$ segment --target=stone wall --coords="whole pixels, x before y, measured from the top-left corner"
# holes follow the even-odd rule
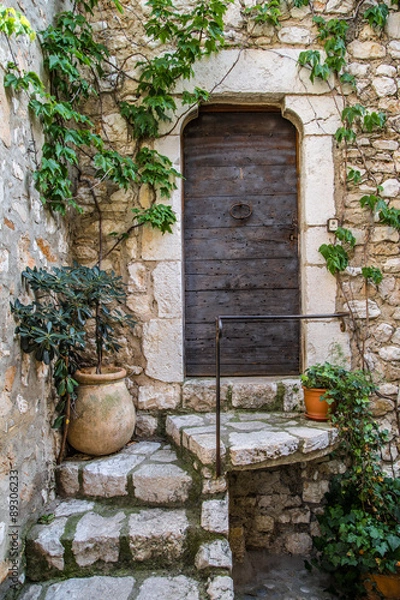
[[[384,455],[398,463],[398,400],[400,377],[400,283],[399,232],[377,224],[372,233],[369,254],[370,262],[382,265],[384,277],[379,287],[370,286],[367,313],[363,287],[356,277],[363,260],[362,244],[369,224],[358,203],[361,194],[344,190],[344,157],[333,136],[340,123],[341,96],[330,81],[310,83],[308,70],[298,68],[297,59],[302,50],[318,46],[310,8],[286,9],[280,29],[263,24],[250,29],[243,18],[242,3],[238,0],[229,7],[226,29],[227,49],[197,65],[189,87],[200,86],[212,91],[211,102],[244,106],[259,105],[276,108],[297,127],[299,152],[299,233],[303,313],[329,313],[347,308],[335,279],[327,271],[317,247],[333,239],[326,226],[327,219],[337,216],[343,225],[353,227],[356,233],[355,270],[350,271],[341,291],[347,292],[362,330],[368,324],[369,331],[363,351],[379,380],[381,396],[374,403],[376,414],[392,432],[392,442]],[[14,324],[8,307],[9,299],[26,297],[19,274],[26,265],[54,265],[65,261],[68,255],[67,234],[64,223],[43,209],[32,184],[35,155],[42,141],[39,124],[29,121],[26,96],[12,97],[6,93],[0,80],[1,228],[0,267],[2,278],[0,297],[3,318],[0,348],[2,458],[0,485],[0,574],[3,579],[7,573],[6,553],[9,518],[7,502],[10,469],[18,469],[22,520],[46,500],[54,455],[54,439],[49,426],[52,403],[48,373],[21,353],[13,336]],[[122,339],[123,348],[119,361],[127,366],[131,392],[138,408],[138,434],[151,435],[160,429],[164,413],[189,408],[184,393],[183,337],[184,315],[182,246],[182,183],[180,179],[170,201],[178,217],[172,236],[147,228],[135,229],[130,237],[102,261],[105,269],[112,267],[128,282],[128,305],[138,322],[133,335]],[[364,24],[348,49],[349,71],[357,76],[357,91],[345,90],[352,102],[362,101],[371,110],[386,110],[389,123],[383,132],[364,134],[357,139],[386,200],[400,209],[399,97],[400,14],[392,11],[382,36]],[[119,101],[135,96],[136,60],[165,51],[147,38],[142,25],[149,9],[141,0],[126,1],[124,15],[117,15],[111,3],[101,3],[93,21],[100,40],[110,48],[112,64],[123,65],[129,77],[120,78]],[[337,319],[303,324],[304,365],[331,358],[337,344],[354,367],[360,362],[360,348],[350,326],[343,332]],[[121,190],[103,183],[95,188],[102,211],[105,249],[110,247],[109,232],[123,232],[132,222],[131,206],[148,207],[153,195],[146,187]],[[135,145],[110,88],[111,79],[103,84],[101,104],[88,106],[88,110],[118,151],[133,157]],[[85,184],[77,189],[85,211],[81,217],[70,219],[74,227],[74,255],[83,263],[93,265],[98,259],[98,214]],[[155,148],[170,158],[175,168],[182,171],[182,133],[186,122],[197,114],[180,105],[182,86],[174,91],[179,106],[175,121],[163,125],[162,136],[153,143]],[[58,2],[25,0],[23,8],[35,29],[42,29],[61,6]],[[13,43],[25,67],[40,70],[40,45],[21,39]],[[345,16],[355,3],[332,0],[314,0],[315,12],[329,18]],[[1,64],[9,59],[7,43],[0,38]],[[349,153],[355,167],[364,167],[356,155]],[[268,529],[268,523],[262,511],[258,516]]]
[[[345,161],[334,135],[340,124],[341,97],[331,81],[310,83],[308,70],[296,65],[300,52],[311,47],[319,48],[309,7],[286,9],[281,27],[277,30],[267,24],[249,28],[244,20],[240,1],[229,7],[226,29],[227,49],[196,66],[195,75],[187,87],[200,86],[212,91],[211,102],[245,106],[260,105],[277,108],[297,127],[299,139],[299,208],[301,217],[299,228],[303,313],[330,313],[347,309],[341,292],[346,292],[361,331],[368,327],[364,349],[357,341],[351,326],[344,333],[336,319],[303,324],[304,366],[331,358],[337,345],[353,367],[360,364],[360,353],[366,356],[377,377],[382,395],[375,403],[376,413],[397,437],[397,400],[400,376],[400,312],[398,308],[400,289],[399,232],[378,223],[372,232],[368,262],[382,266],[384,277],[379,287],[370,286],[367,312],[363,285],[357,275],[363,262],[362,242],[367,234],[369,216],[359,208],[359,197],[369,189],[345,191]],[[136,229],[129,239],[106,259],[104,267],[112,265],[123,274],[129,285],[129,307],[137,318],[138,326],[121,359],[127,361],[131,375],[131,389],[139,409],[139,432],[155,432],[159,413],[182,408],[184,303],[183,299],[182,228],[182,181],[177,181],[177,189],[170,200],[178,218],[172,236],[148,229]],[[357,90],[344,89],[352,102],[362,101],[369,110],[386,110],[389,123],[383,131],[362,134],[358,141],[385,198],[395,207],[400,206],[399,141],[398,59],[400,55],[400,14],[395,11],[390,13],[387,28],[380,34],[364,23],[348,48],[349,71],[357,76]],[[106,4],[95,16],[95,26],[101,40],[110,47],[113,63],[124,66],[128,73],[119,90],[120,99],[131,99],[135,93],[138,55],[153,56],[164,49],[146,37],[143,26],[148,9],[142,2],[131,1],[123,15],[117,18]],[[349,271],[341,291],[327,270],[318,249],[321,243],[333,241],[333,236],[327,232],[327,218],[337,217],[342,225],[352,227],[356,233],[355,268]],[[96,192],[103,211],[104,232],[121,231],[131,222],[130,209],[131,205],[147,207],[152,197],[147,188],[119,191],[109,186],[99,186]],[[109,90],[104,88],[102,109],[92,106],[92,114],[102,121],[109,138],[118,150],[133,155],[134,144]],[[162,126],[162,135],[153,146],[171,159],[175,168],[182,171],[181,138],[185,123],[197,114],[179,105],[183,85],[177,87],[175,96],[179,106],[177,118]],[[85,217],[76,222],[74,245],[78,259],[91,264],[96,260],[96,250],[90,242],[97,233],[97,216],[87,190],[82,186],[81,197],[86,202]],[[313,2],[315,12],[328,18],[339,18],[352,10],[354,2],[345,3],[328,0]],[[362,160],[351,150],[348,165],[363,169]],[[394,459],[399,455],[395,436],[390,450]]]
[[[277,555],[287,554],[294,555],[309,556],[312,549],[312,536],[318,535],[317,515],[321,513],[325,493],[328,489],[330,478],[341,470],[342,465],[336,461],[326,458],[306,463],[302,463],[261,470],[233,472],[229,475],[230,523],[230,544],[235,558],[239,563],[245,561],[246,551],[264,549],[270,554]]]
[[[20,560],[16,549],[21,549],[23,526],[46,501],[51,490],[56,440],[51,424],[54,407],[48,370],[20,351],[19,343],[14,334],[15,325],[8,304],[18,297],[22,301],[29,301],[27,290],[22,286],[21,271],[27,266],[53,266],[65,261],[68,253],[66,226],[62,220],[43,208],[33,183],[32,174],[35,168],[35,158],[40,155],[42,140],[40,125],[29,119],[26,94],[15,96],[6,92],[3,86],[4,69],[0,69],[0,269],[1,275],[0,296],[1,318],[0,361],[0,582],[6,579],[5,585],[13,582],[12,577]],[[24,12],[35,30],[43,29],[49,22],[55,8],[60,9],[60,3],[55,7],[52,0],[40,3],[24,0],[24,3],[12,1],[6,4]],[[38,41],[30,42],[23,36],[9,41],[24,69],[41,72],[41,55]],[[12,59],[4,36],[0,33],[0,63],[4,65]]]

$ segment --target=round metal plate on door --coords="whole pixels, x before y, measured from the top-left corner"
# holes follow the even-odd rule
[[[240,203],[233,203],[229,211],[230,215],[235,219],[240,220],[244,220],[250,217],[253,211],[253,208],[251,204],[244,203],[238,202]]]

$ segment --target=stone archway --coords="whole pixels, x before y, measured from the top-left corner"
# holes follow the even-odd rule
[[[328,83],[320,82],[311,84],[307,71],[298,67],[297,58],[301,50],[287,49],[263,50],[227,50],[198,64],[191,85],[213,90],[212,99],[214,103],[274,106],[281,110],[282,115],[296,126],[299,133],[299,216],[301,297],[301,309],[304,314],[325,314],[335,312],[337,292],[335,279],[328,273],[318,250],[319,246],[328,239],[327,220],[335,215],[335,179],[334,134],[339,125],[340,98],[332,94]],[[144,327],[144,351],[147,362],[146,375],[164,382],[181,383],[184,379],[183,348],[183,325],[184,321],[182,249],[182,185],[180,181],[172,199],[172,205],[179,219],[171,239],[151,230],[144,231],[143,260],[157,262],[153,274],[154,294],[160,308],[158,317],[150,319]],[[333,345],[340,344],[344,352],[348,354],[349,342],[347,334],[341,332],[338,320],[310,321],[303,325],[304,365],[328,359]],[[181,136],[185,123],[196,115],[196,110],[189,115],[183,106],[174,131],[156,142],[156,148],[171,159],[175,167],[182,172],[182,155]]]

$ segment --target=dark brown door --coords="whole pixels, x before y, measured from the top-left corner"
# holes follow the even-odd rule
[[[296,132],[294,126],[276,112],[204,112],[187,126],[184,133],[184,177],[185,295],[185,356],[187,376],[206,376],[215,374],[215,316],[222,315],[296,314],[300,309],[298,263]],[[287,321],[236,323],[229,322],[224,325],[221,362],[223,375],[252,375],[297,374],[299,370],[299,321]]]

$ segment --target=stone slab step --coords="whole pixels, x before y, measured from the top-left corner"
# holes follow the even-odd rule
[[[136,504],[157,505],[169,506],[183,504],[188,500],[190,491],[193,483],[192,476],[178,464],[178,457],[168,444],[144,441],[131,444],[118,453],[104,458],[94,458],[89,460],[75,459],[66,461],[59,466],[56,473],[59,494],[63,497],[98,498],[111,498],[122,497],[134,500]]]
[[[34,582],[65,575],[82,576],[93,574],[108,574],[123,569],[144,569],[149,563],[154,568],[163,568],[170,565],[175,567],[189,565],[201,573],[214,568],[230,571],[232,567],[232,556],[228,542],[218,530],[218,523],[213,523],[208,514],[208,509],[214,508],[207,502],[200,515],[186,509],[138,508],[115,508],[89,500],[70,499],[56,503],[51,514],[52,520],[46,524],[35,524],[28,533],[26,539],[27,575]]]
[[[328,454],[336,447],[338,436],[337,431],[331,424],[311,421],[299,413],[268,413],[264,412],[254,413],[236,411],[221,414],[221,455],[224,460],[224,469],[228,471],[242,469],[263,468],[312,460]],[[175,416],[169,415],[166,422],[166,431],[176,445],[186,449],[204,465],[211,467],[215,464],[216,455],[215,414],[206,413]]]
[[[304,410],[303,392],[299,377],[281,377],[249,377],[221,378],[221,405],[225,410],[238,409],[245,409],[288,412]],[[195,378],[185,380],[182,391],[182,398],[183,408],[192,412],[211,412],[215,410],[216,398],[216,378]]]
[[[84,578],[73,578],[53,583],[28,584],[21,592],[17,600],[87,600],[91,599],[106,600],[110,599],[127,600],[234,600],[233,582],[230,576],[220,576],[210,577],[204,581],[200,581],[192,576],[179,575],[171,576],[167,574],[159,575],[147,573],[138,575],[117,577],[109,576],[95,576]]]

